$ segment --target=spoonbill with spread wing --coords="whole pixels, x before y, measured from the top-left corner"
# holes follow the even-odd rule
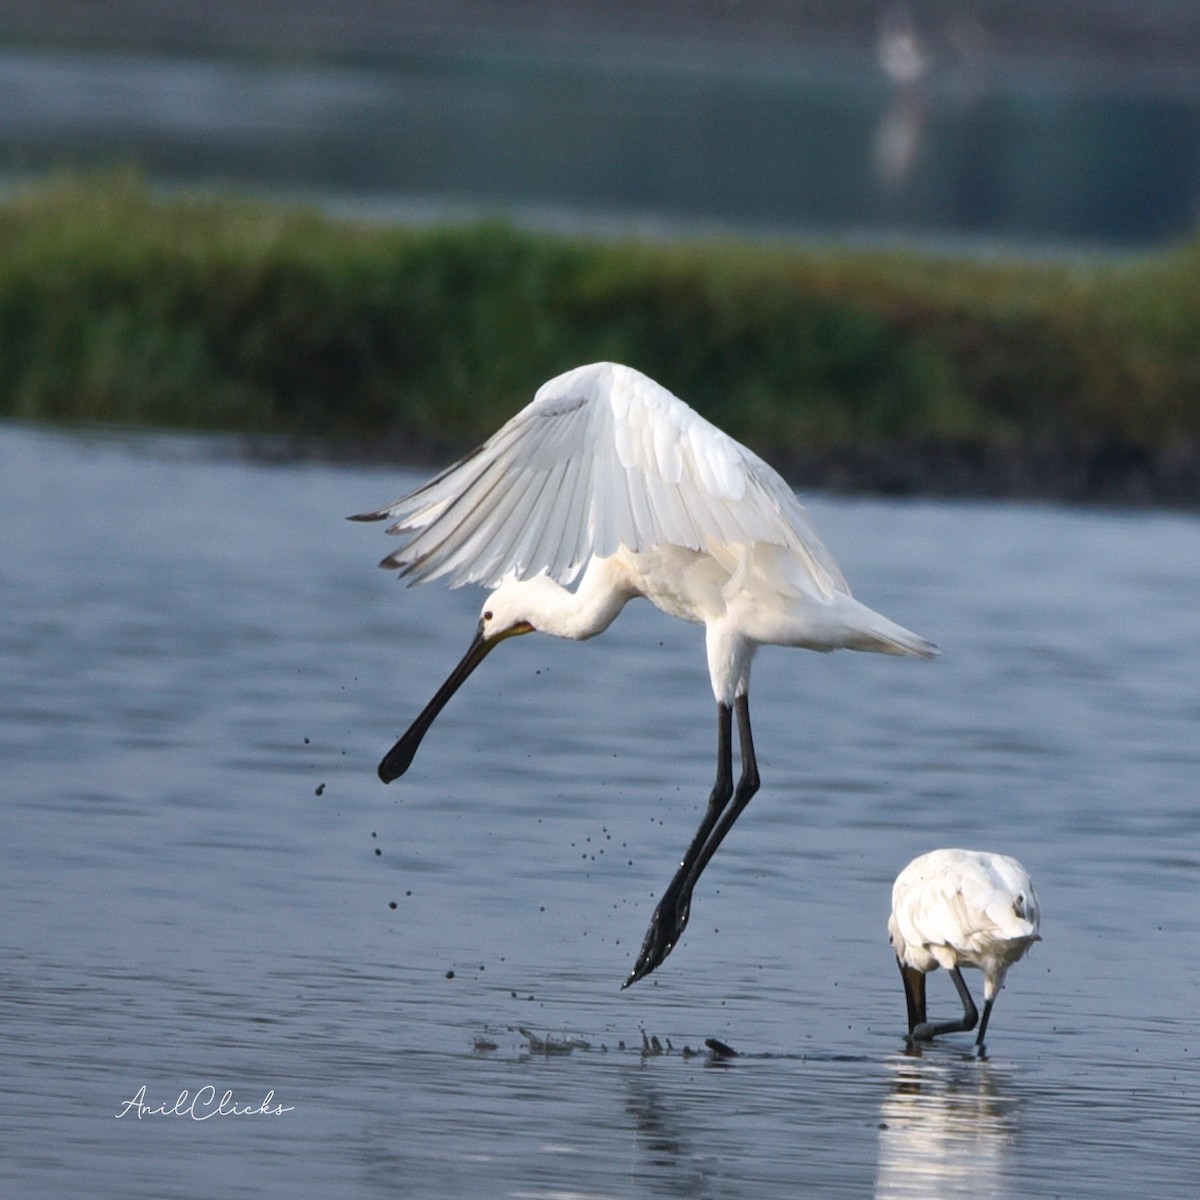
[[[630,599],[643,596],[669,615],[705,626],[709,670],[718,713],[717,777],[699,828],[653,916],[639,957],[624,987],[649,973],[667,957],[687,925],[693,888],[712,856],[759,786],[747,695],[752,660],[760,645],[774,644],[826,651],[845,648],[930,659],[937,648],[855,600],[792,490],[772,468],[651,379],[625,365],[598,363],[575,368],[543,384],[532,401],[478,449],[397,502],[352,519],[390,519],[404,543],[380,563],[413,583],[442,578],[452,587],[470,583],[492,587],[467,654],[379,765],[379,776],[388,783],[407,771],[422,739],[451,696],[491,650],[506,638],[536,631],[574,640],[603,633]],[[733,783],[732,730],[735,715],[740,745],[741,777]]]
[[[893,906],[888,928],[905,987],[910,1041],[925,1041],[944,1033],[971,1031],[980,1015],[961,975],[960,966],[976,967],[984,972],[984,1008],[975,1045],[982,1047],[996,994],[1001,989],[1007,972],[1040,937],[1038,900],[1028,873],[1016,859],[998,853],[942,848],[915,858],[898,876],[893,887]],[[925,977],[940,966],[947,969],[965,1010],[962,1019],[931,1024],[926,1017]]]

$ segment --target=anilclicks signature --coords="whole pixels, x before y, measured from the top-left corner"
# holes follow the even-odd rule
[[[232,1090],[227,1090],[219,1097],[213,1085],[204,1085],[194,1093],[184,1089],[173,1103],[151,1104],[146,1101],[146,1085],[142,1084],[131,1100],[124,1101],[115,1116],[117,1120],[133,1113],[138,1119],[151,1116],[183,1117],[201,1121],[214,1117],[237,1116],[277,1116],[293,1111],[294,1107],[275,1103],[273,1090],[269,1090],[259,1105],[239,1104],[234,1101]]]

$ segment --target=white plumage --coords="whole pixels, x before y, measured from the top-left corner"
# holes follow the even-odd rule
[[[1008,971],[1039,938],[1040,913],[1037,897],[1028,873],[1016,859],[1001,854],[959,849],[939,849],[917,857],[898,875],[893,887],[889,938],[900,966],[908,1005],[910,1038],[923,1041],[943,1033],[974,1029],[978,1014],[958,968],[973,967],[983,971],[985,1005],[976,1043],[982,1045],[994,1001]],[[941,966],[949,972],[965,1008],[962,1020],[933,1024],[926,1021],[925,975]]]
[[[792,490],[772,468],[647,376],[615,363],[596,363],[574,369],[543,384],[532,401],[477,450],[407,497],[358,519],[394,519],[387,532],[410,535],[381,565],[398,567],[411,583],[445,577],[452,588],[471,582],[494,588],[509,577],[524,581],[542,573],[562,584],[571,584],[593,559],[669,546],[705,552],[736,546],[774,545],[789,548],[806,568],[808,584],[823,597],[848,590],[840,571],[820,541]]]
[[[705,626],[710,679],[718,706],[718,774],[705,819],[655,914],[629,983],[649,972],[669,953],[687,923],[692,889],[712,854],[759,785],[746,698],[753,655],[761,644],[779,644],[825,651],[844,648],[929,658],[937,648],[857,601],[789,486],[772,468],[645,375],[615,363],[596,363],[571,370],[542,385],[531,402],[479,448],[409,495],[355,519],[389,519],[403,543],[381,563],[412,583],[442,578],[452,587],[474,582],[494,589],[485,601],[475,640],[458,666],[379,766],[385,783],[404,773],[435,716],[492,647],[504,638],[534,631],[572,639],[590,638],[607,628],[631,598],[644,597],[668,614]],[[734,789],[731,760],[732,719],[736,711],[742,762],[741,778]]]

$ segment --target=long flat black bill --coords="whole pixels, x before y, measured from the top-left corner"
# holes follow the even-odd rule
[[[404,774],[410,765],[424,736],[440,712],[458,689],[498,642],[494,639],[485,639],[481,628],[463,658],[409,728],[397,741],[380,762],[378,769],[379,776],[384,783],[389,783]]]

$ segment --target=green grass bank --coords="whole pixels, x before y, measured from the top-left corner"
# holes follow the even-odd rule
[[[599,358],[626,362],[648,372],[734,435],[807,482],[908,491],[1104,495],[1106,477],[1136,480],[1129,498],[1191,503],[1200,498],[1200,243],[1121,263],[1008,263],[876,249],[813,249],[718,240],[655,242],[547,235],[495,223],[411,228],[335,219],[307,210],[220,196],[162,198],[134,176],[58,178],[10,193],[0,206],[0,414],[18,418],[280,434],[413,459],[446,456],[482,439],[529,399],[539,382],[568,367]]]

